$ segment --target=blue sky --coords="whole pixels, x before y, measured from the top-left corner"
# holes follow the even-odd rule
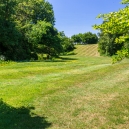
[[[98,32],[91,27],[93,26],[91,25],[103,23],[101,19],[96,19],[96,16],[101,13],[107,13],[115,11],[117,11],[125,6],[120,3],[122,1],[120,0],[48,0],[48,2],[52,4],[55,16],[56,21],[55,26],[59,31],[64,31],[65,35],[69,37],[75,34],[89,32],[96,33]]]

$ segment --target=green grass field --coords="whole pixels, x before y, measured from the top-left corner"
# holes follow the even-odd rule
[[[89,54],[85,51],[81,54],[72,55],[68,56],[64,56],[61,58],[54,61],[44,62],[26,62],[12,63],[5,65],[0,66],[0,129],[66,129],[129,129],[129,60],[126,59],[116,64],[112,65],[111,63],[111,59],[107,57],[103,57],[95,56],[97,54],[92,54],[92,56],[86,56]],[[83,46],[83,49],[87,49],[88,46]],[[78,47],[75,51],[78,52]]]

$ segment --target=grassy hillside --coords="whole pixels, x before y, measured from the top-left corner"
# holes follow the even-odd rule
[[[75,55],[73,56],[65,56],[55,62],[28,62],[14,63],[0,66],[0,128],[3,129],[64,129],[125,129],[129,128],[129,60],[125,60],[117,64],[112,65],[110,59],[111,58],[101,57],[83,56]]]
[[[98,49],[98,44],[88,44],[90,45],[86,44],[88,45],[78,45],[74,46],[77,48],[73,51],[78,55],[81,56],[99,56]]]

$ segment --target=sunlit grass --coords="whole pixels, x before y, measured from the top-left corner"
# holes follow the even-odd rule
[[[81,56],[97,56],[98,57],[100,55],[98,51],[98,44],[88,44],[84,45],[78,45],[74,46],[77,48],[73,51],[78,55]]]
[[[0,67],[0,98],[2,98],[4,102],[14,108],[27,107],[33,106],[35,109],[30,111],[40,117],[46,117],[46,120],[51,124],[50,129],[103,129],[114,128],[118,129],[129,128],[129,109],[128,105],[129,93],[129,61],[125,60],[117,64],[112,65],[110,58],[102,57],[91,57],[75,55],[73,56],[67,56],[63,57],[59,60],[57,60],[50,62],[24,62],[7,65]],[[26,124],[23,128],[28,128]],[[35,129],[40,129],[36,125]],[[9,129],[13,129],[11,125]]]

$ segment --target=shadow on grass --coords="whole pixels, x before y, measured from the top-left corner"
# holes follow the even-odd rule
[[[49,60],[44,60],[44,62],[67,62],[71,61],[78,60],[77,58],[72,58],[65,56],[66,57],[62,56],[64,57],[59,57],[55,59],[49,59],[51,60],[47,59]]]
[[[63,60],[67,60],[65,61],[70,60],[77,60],[77,58],[71,58],[66,56],[64,57],[59,57],[59,59]]]
[[[16,108],[13,107],[7,104],[0,99],[0,129],[45,129],[51,126],[51,123],[50,123],[45,120],[46,118],[38,116],[34,114],[31,114],[31,110],[35,109],[33,107],[29,108],[24,107]]]

